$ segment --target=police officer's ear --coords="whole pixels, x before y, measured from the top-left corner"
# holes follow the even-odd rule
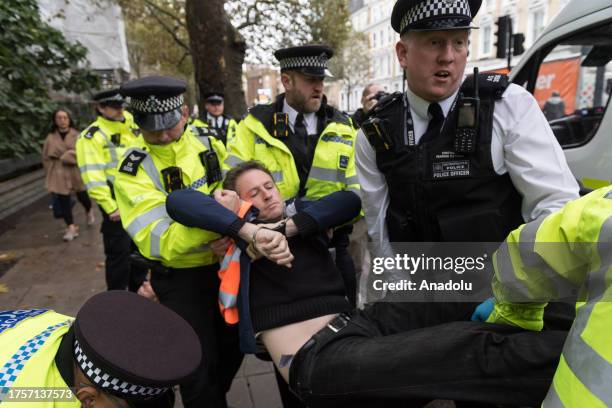
[[[187,119],[189,116],[189,109],[188,105],[184,104],[183,104],[181,108],[182,119]]]
[[[286,91],[291,90],[293,87],[294,80],[292,75],[288,72],[285,72],[281,73],[281,80],[282,84]]]
[[[80,383],[75,390],[75,395],[80,402],[83,408],[88,408],[93,407],[95,402],[100,399],[102,393],[98,389],[93,386],[84,383]]]
[[[396,51],[397,58],[400,65],[404,69],[406,69],[408,64],[408,59],[407,55],[408,47],[408,33],[406,33],[401,36],[399,41],[397,42],[395,47]]]

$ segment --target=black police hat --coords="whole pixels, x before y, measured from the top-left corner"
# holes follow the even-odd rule
[[[394,6],[391,18],[391,24],[394,30],[401,34],[407,31],[426,31],[477,28],[471,25],[472,19],[477,13],[481,5],[482,0],[398,0]]]
[[[186,89],[186,82],[174,78],[159,76],[148,76],[128,82],[122,85],[120,90],[123,95],[131,98],[130,106],[133,111],[135,122],[143,129],[149,131],[155,131],[167,129],[174,127],[179,121],[182,115],[182,106],[184,102],[183,94]]]
[[[92,99],[96,102],[104,106],[123,107],[125,102],[125,98],[121,94],[119,88],[101,91],[93,95]]]
[[[281,72],[288,70],[294,70],[310,76],[323,77],[334,77],[328,69],[328,61],[334,54],[333,50],[328,45],[305,45],[280,49],[274,52],[274,55],[280,64]]]
[[[171,310],[159,304],[127,291],[108,291],[96,295],[89,299],[78,312],[74,325],[75,338],[73,348],[75,362],[87,378],[97,387],[106,392],[127,400],[140,401],[154,399],[165,394],[169,388],[180,383],[193,374],[200,364],[201,356],[201,347],[197,336],[189,324]]]
[[[220,92],[211,92],[204,95],[205,101],[205,102],[216,103],[220,103],[224,102],[224,94]]]

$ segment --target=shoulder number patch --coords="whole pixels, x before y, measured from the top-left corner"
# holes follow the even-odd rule
[[[148,153],[137,151],[131,151],[127,156],[122,163],[118,171],[128,174],[132,175],[136,175],[139,166],[146,157]]]
[[[100,128],[96,126],[92,126],[88,128],[86,133],[84,135],[85,138],[90,139],[92,138],[99,129]]]

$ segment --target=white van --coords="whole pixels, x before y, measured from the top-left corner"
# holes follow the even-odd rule
[[[612,88],[612,0],[571,0],[550,24],[512,70],[510,77],[513,82],[524,87],[536,97],[549,120],[552,129],[564,150],[569,164],[575,176],[584,187],[593,189],[612,184],[612,111],[609,107]]]

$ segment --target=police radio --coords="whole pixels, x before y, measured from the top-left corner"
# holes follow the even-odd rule
[[[390,150],[394,147],[393,140],[389,136],[386,130],[385,121],[375,117],[367,120],[361,125],[361,129],[376,152],[382,152]]]
[[[121,135],[120,133],[116,133],[111,135],[111,142],[116,146],[120,146],[121,142]]]
[[[208,150],[200,153],[200,159],[206,170],[207,183],[210,187],[213,183],[223,180],[221,168],[218,157],[215,151],[211,150]]]
[[[458,114],[455,143],[455,151],[458,153],[473,153],[476,149],[476,142],[478,134],[478,124],[480,105],[478,86],[478,68],[475,66],[473,75],[474,85],[474,97],[465,97],[462,93],[459,98],[457,108]]]
[[[280,112],[276,112],[273,117],[274,123],[274,138],[287,138],[289,135],[289,121],[288,114]]]
[[[183,189],[184,185],[182,179],[182,170],[178,167],[173,166],[162,170],[161,172],[164,185],[166,192],[170,193],[174,191]]]

